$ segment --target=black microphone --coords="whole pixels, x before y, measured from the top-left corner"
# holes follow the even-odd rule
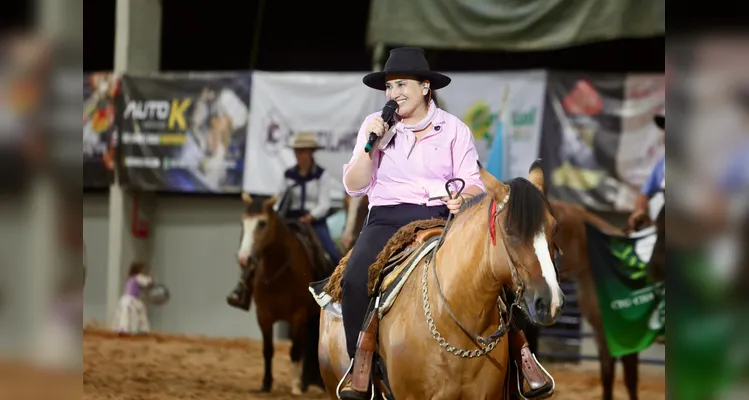
[[[398,108],[398,103],[394,100],[389,100],[385,105],[382,110],[381,117],[386,123],[390,122],[395,112]],[[378,138],[378,136],[374,133],[370,133],[368,141],[364,148],[366,153],[370,152]]]

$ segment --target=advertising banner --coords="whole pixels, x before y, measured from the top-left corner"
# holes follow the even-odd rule
[[[367,115],[382,109],[386,101],[385,94],[366,87],[361,80],[364,73],[284,73],[255,71],[253,75],[252,104],[247,145],[243,189],[248,192],[263,195],[278,194],[283,184],[284,171],[296,164],[294,153],[289,146],[296,134],[315,132],[320,149],[314,155],[316,163],[326,170],[335,185],[331,197],[338,206],[344,195],[342,180],[343,166],[351,158],[360,127]]]
[[[550,72],[544,116],[541,154],[546,172],[549,176],[549,194],[564,201],[580,204],[597,211],[616,212],[627,212],[632,210],[640,186],[644,183],[653,167],[665,152],[664,134],[653,121],[653,115],[665,112],[665,81],[663,75],[629,75],[620,74],[598,75]]]
[[[525,177],[532,162],[538,158],[546,87],[546,72],[541,70],[504,73],[445,73],[452,78],[450,85],[436,92],[440,107],[461,119],[472,130],[479,155],[479,159],[488,171],[499,179],[504,180],[518,176]]]
[[[241,191],[249,112],[251,72],[209,73],[162,74],[151,76],[124,76],[122,81],[123,109],[118,111],[123,116],[120,132],[120,146],[125,178],[130,186],[144,190],[180,192],[237,193]]]

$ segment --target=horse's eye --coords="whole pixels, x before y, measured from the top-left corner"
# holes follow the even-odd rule
[[[258,229],[264,229],[266,227],[267,223],[266,221],[262,221],[262,220],[258,222]]]

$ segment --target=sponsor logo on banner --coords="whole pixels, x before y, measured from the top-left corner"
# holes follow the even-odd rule
[[[265,122],[266,127],[263,144],[265,151],[270,155],[277,155],[284,151],[296,133],[303,132],[310,132],[314,130],[302,128],[300,131],[293,131],[283,124],[283,120],[276,112],[271,112]],[[347,152],[352,153],[356,143],[358,129],[347,132],[335,132],[328,130],[323,130],[313,131],[316,135],[318,144],[323,151],[332,152]]]
[[[224,74],[171,74],[143,77],[126,75],[123,80],[123,90],[122,128],[120,134],[123,165],[130,185],[139,189],[184,192],[206,192],[235,193],[241,191],[241,186],[249,107],[251,73],[247,72]]]
[[[537,121],[538,107],[533,106],[526,110],[512,111],[512,122],[511,139],[514,141],[525,141],[532,140],[538,132],[537,131]]]

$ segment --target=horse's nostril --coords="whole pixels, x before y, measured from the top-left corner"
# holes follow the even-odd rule
[[[536,312],[544,313],[548,312],[548,308],[549,304],[544,298],[540,297],[538,297],[535,301]]]

